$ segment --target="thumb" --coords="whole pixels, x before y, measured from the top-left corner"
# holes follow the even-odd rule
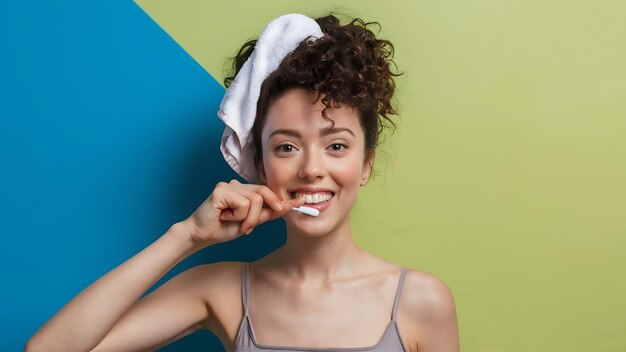
[[[302,198],[297,198],[288,200],[283,202],[283,207],[289,208],[288,209],[288,210],[292,210],[292,207],[299,207],[305,204],[305,202],[306,202],[304,197],[300,197]]]

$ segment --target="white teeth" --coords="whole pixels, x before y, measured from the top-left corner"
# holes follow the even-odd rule
[[[295,196],[297,198],[304,197],[306,203],[312,204],[319,203],[326,201],[332,198],[332,194],[327,192],[310,194],[297,193],[296,191]]]

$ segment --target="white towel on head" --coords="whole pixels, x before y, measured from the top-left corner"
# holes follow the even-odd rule
[[[258,171],[254,162],[255,149],[252,143],[250,133],[256,117],[257,103],[263,81],[277,68],[284,58],[309,36],[313,36],[312,40],[322,37],[323,33],[317,22],[313,19],[301,14],[294,13],[281,16],[268,23],[260,35],[250,56],[244,64],[227,90],[218,110],[218,117],[223,120],[226,125],[222,138],[220,149],[226,161],[237,173],[249,182],[258,183],[259,179]]]

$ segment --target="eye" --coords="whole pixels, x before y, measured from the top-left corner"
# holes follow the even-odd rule
[[[288,153],[293,151],[295,147],[289,144],[282,144],[277,147],[276,146],[276,151],[281,152],[286,152]]]
[[[347,145],[340,143],[334,143],[330,146],[333,151],[341,151],[347,148]]]

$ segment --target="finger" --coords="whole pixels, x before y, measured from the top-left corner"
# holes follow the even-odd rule
[[[223,196],[223,200],[226,204],[227,208],[223,209],[220,215],[220,220],[229,221],[241,221],[245,219],[248,213],[250,205],[250,200],[244,196],[236,192],[230,191]]]
[[[290,208],[285,207],[284,211],[277,212],[270,208],[264,208],[262,209],[259,217],[257,226],[268,221],[274,220],[278,218],[290,210],[292,209]]]
[[[264,185],[254,185],[254,191],[260,194],[263,198],[265,203],[269,206],[276,211],[283,211],[283,206],[282,202],[278,196],[268,187]]]
[[[263,197],[259,193],[251,192],[245,196],[250,200],[250,206],[248,210],[248,214],[242,223],[240,229],[243,234],[253,227],[257,225],[260,214],[263,207],[264,201]]]
[[[267,186],[252,184],[242,184],[233,178],[228,184],[224,183],[231,192],[233,191],[245,197],[250,200],[260,195],[263,201],[262,205],[266,204],[276,211],[282,211],[287,205],[283,204],[276,194],[270,190]],[[228,208],[223,210],[220,215],[220,220],[225,221],[236,221],[241,219],[234,214],[233,209]]]
[[[221,211],[219,219],[222,221],[236,221],[234,218],[233,210],[229,208]]]
[[[242,186],[237,188],[240,190],[244,190],[260,194],[264,198],[264,203],[276,211],[280,211],[283,210],[283,201],[279,198],[277,194],[273,192],[270,188],[265,185],[251,184],[239,184]]]
[[[280,217],[286,213],[292,210],[293,207],[298,207],[302,206],[305,202],[305,198],[301,198],[297,199],[291,199],[283,202],[283,211],[274,211],[270,208],[263,208],[259,218],[259,223],[262,223],[276,219]]]
[[[219,219],[222,221],[235,221],[234,209],[237,207],[237,199],[241,199],[237,193],[233,192],[230,184],[225,182],[219,182],[210,197],[215,200],[213,204],[216,210],[220,210]]]
[[[303,197],[299,197],[301,198],[296,198],[287,200],[285,203],[287,204],[288,210],[291,210],[293,206],[294,207],[299,207],[305,204],[306,202],[305,198]]]

